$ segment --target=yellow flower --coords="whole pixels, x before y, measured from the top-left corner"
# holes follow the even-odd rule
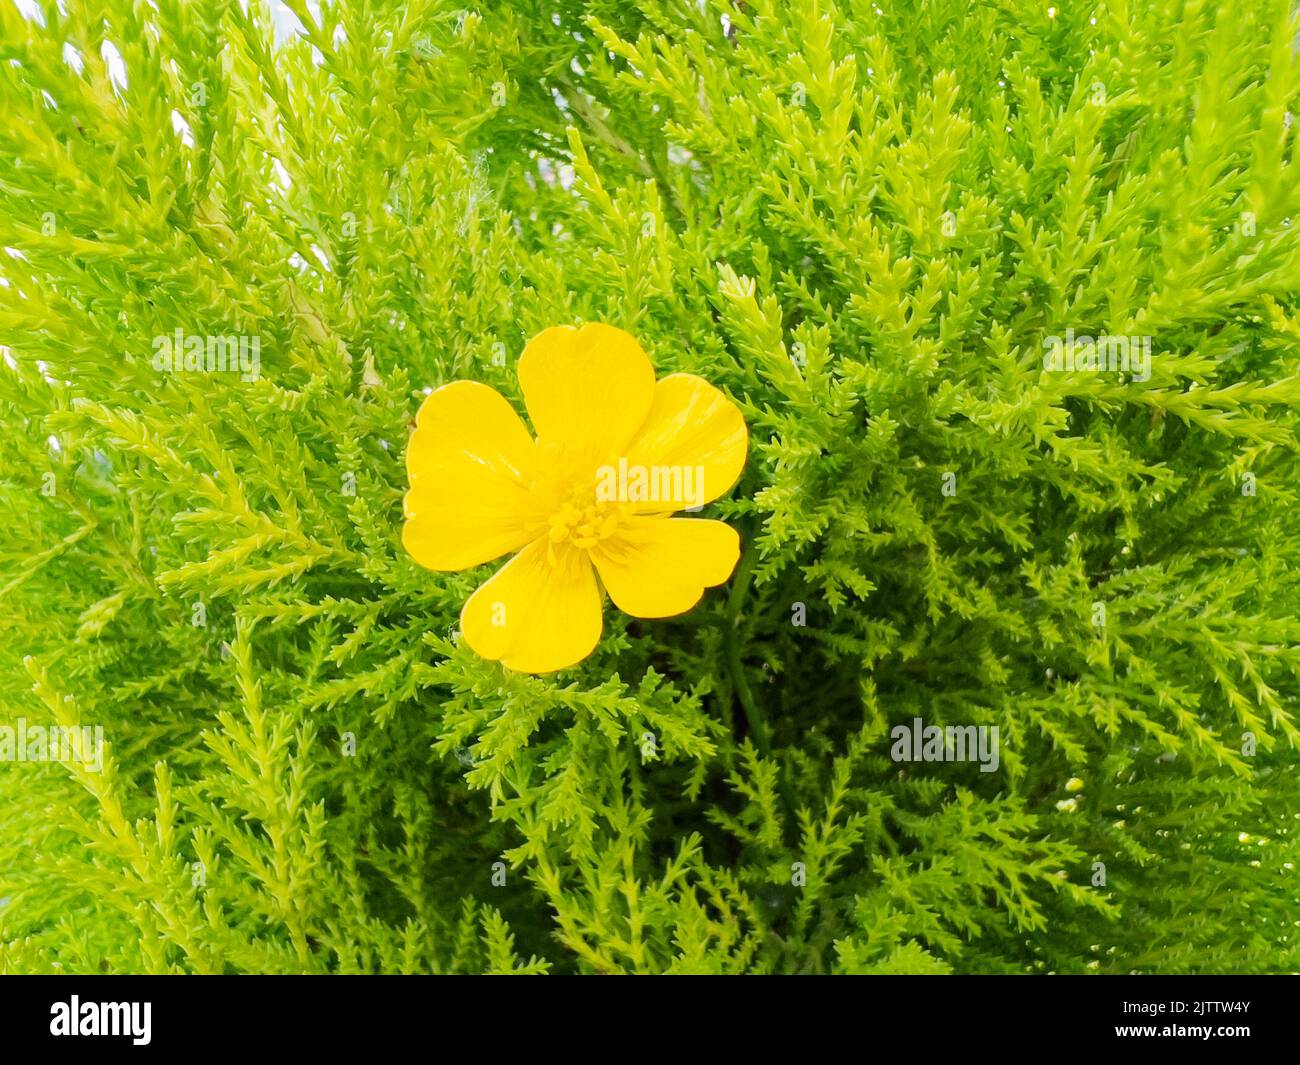
[[[517,370],[535,440],[505,398],[482,382],[456,381],[431,392],[422,405],[406,454],[410,488],[405,497],[404,547],[419,564],[436,571],[460,571],[517,551],[514,557],[472,595],[461,612],[461,630],[476,653],[520,672],[545,673],[571,666],[593,652],[602,631],[602,588],[623,612],[639,618],[668,618],[693,608],[708,588],[728,580],[740,554],[736,531],[716,520],[670,517],[675,512],[719,498],[735,484],[746,462],[747,432],[740,410],[715,387],[695,375],[677,373],[656,381],[652,364],[636,339],[616,327],[594,324],[548,328],[527,343]]]

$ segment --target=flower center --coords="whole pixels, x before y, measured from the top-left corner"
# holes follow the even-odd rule
[[[604,502],[581,502],[582,494],[575,494],[549,517],[549,538],[552,544],[567,542],[581,549],[589,549],[610,535],[620,523],[620,509],[617,504]],[[593,493],[587,492],[587,498]]]
[[[556,550],[565,546],[586,552],[614,533],[621,524],[623,507],[620,503],[597,499],[595,465],[588,457],[554,445],[543,445],[539,477],[532,483],[538,516],[541,520],[540,532],[547,536],[551,561],[555,561]]]

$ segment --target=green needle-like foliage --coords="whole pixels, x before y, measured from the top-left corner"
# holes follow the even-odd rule
[[[1296,523],[1300,326],[1300,62],[1290,1],[971,0],[485,0],[472,8],[414,0],[1,0],[0,17],[0,503],[0,727],[102,727],[103,760],[0,761],[0,972],[928,973],[951,972],[1273,972],[1299,969],[1300,523]],[[699,373],[735,398],[751,429],[751,457],[738,487],[704,512],[739,528],[745,552],[733,578],[681,618],[638,622],[609,609],[598,651],[574,670],[533,678],[481,660],[458,639],[459,608],[492,568],[451,575],[423,571],[401,547],[404,449],[423,394],[458,377],[486,381],[520,406],[515,365],[525,340],[547,326],[598,319],[631,331],[664,373]],[[999,728],[1000,764],[894,761],[891,729],[914,721]],[[1045,340],[1066,335],[1150,337],[1150,375],[1044,369]],[[257,338],[257,372],[159,370],[157,342],[181,335]]]

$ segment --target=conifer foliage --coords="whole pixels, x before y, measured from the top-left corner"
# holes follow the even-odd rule
[[[1297,440],[1300,256],[1298,24],[1287,0],[1240,3],[1008,0],[553,0],[285,0],[4,0],[0,5],[0,504],[8,519],[0,572],[0,972],[619,973],[1270,972],[1300,969]],[[526,340],[549,325],[605,321],[634,333],[663,373],[699,373],[735,399],[750,429],[750,458],[737,488],[703,512],[737,527],[745,548],[734,576],[685,616],[644,622],[610,611],[597,652],[574,669],[533,677],[481,660],[457,638],[460,606],[492,569],[434,575],[402,550],[404,448],[426,391],[466,377],[520,400],[514,368]],[[997,729],[999,763],[898,758],[896,731],[915,724]],[[32,745],[71,728],[103,729],[101,765]],[[1129,371],[1107,365],[1103,337],[1122,338]]]

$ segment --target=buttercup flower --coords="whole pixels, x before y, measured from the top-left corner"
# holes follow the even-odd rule
[[[736,483],[746,460],[747,432],[740,410],[717,389],[699,376],[677,373],[656,381],[652,364],[636,339],[618,328],[594,324],[548,328],[527,343],[517,370],[535,440],[505,398],[484,383],[457,380],[430,393],[421,406],[406,454],[410,488],[405,497],[404,546],[417,562],[434,571],[460,571],[517,551],[513,558],[471,596],[461,612],[461,630],[478,655],[520,672],[547,673],[575,664],[593,652],[602,631],[602,587],[619,609],[638,618],[663,618],[683,613],[699,603],[705,589],[727,581],[740,555],[736,531],[716,520],[671,517],[672,513],[717,499]]]

